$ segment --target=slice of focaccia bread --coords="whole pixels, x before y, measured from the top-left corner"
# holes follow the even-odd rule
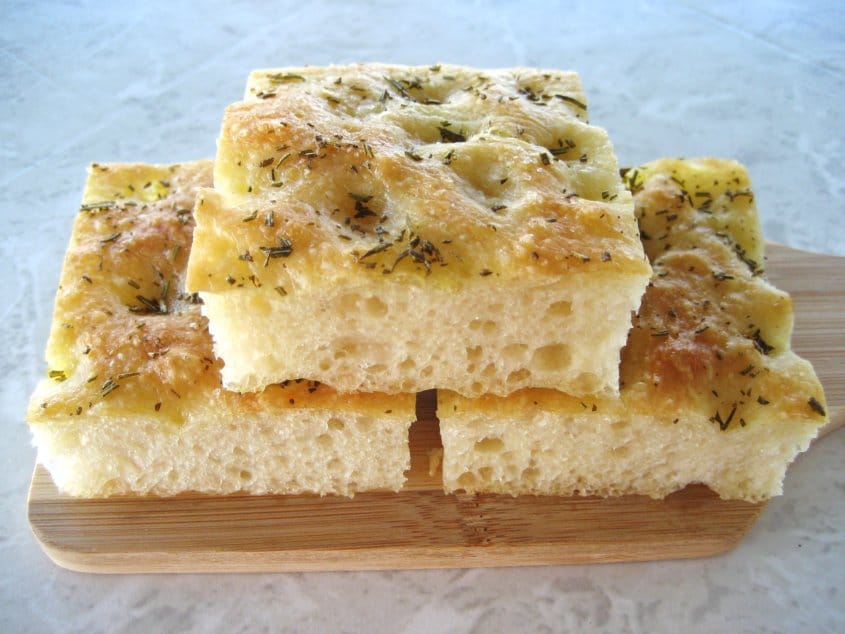
[[[480,71],[455,66],[409,67],[370,64],[353,66],[255,71],[248,82],[248,99],[227,108],[218,145],[213,190],[202,190],[196,208],[197,229],[188,272],[188,288],[203,297],[217,354],[224,359],[223,384],[238,391],[258,390],[268,383],[299,376],[324,382],[342,391],[408,392],[446,386],[463,394],[508,393],[527,386],[553,387],[577,394],[618,392],[619,353],[651,271],[637,233],[631,197],[622,184],[607,133],[585,122],[586,106],[577,74],[527,69]]]
[[[311,492],[348,494],[370,488],[400,489],[409,464],[408,429],[414,418],[414,395],[340,394],[314,382],[296,381],[270,386],[260,394],[239,395],[220,387],[220,362],[213,357],[211,338],[196,295],[185,293],[184,280],[193,226],[191,210],[197,188],[211,183],[211,161],[168,166],[110,164],[92,166],[64,263],[47,350],[49,375],[37,386],[27,414],[40,459],[60,489],[75,496],[92,497],[131,492],[169,495],[188,490],[219,494],[245,490],[254,494]]]
[[[746,170],[732,160],[660,160],[626,172],[626,182],[634,194],[643,241],[655,271],[622,354],[620,398],[581,398],[547,390],[525,390],[505,398],[466,399],[450,392],[439,392],[438,412],[444,449],[444,485],[449,491],[595,495],[643,494],[660,498],[691,483],[704,483],[723,497],[757,501],[779,494],[787,465],[808,445],[826,419],[823,391],[810,365],[790,351],[792,311],[789,297],[762,279],[763,242]]]

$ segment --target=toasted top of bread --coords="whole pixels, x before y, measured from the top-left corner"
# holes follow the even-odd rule
[[[185,268],[190,252],[193,223],[191,212],[196,188],[211,184],[211,161],[200,161],[176,165],[92,164],[80,210],[76,217],[61,276],[47,349],[48,377],[39,384],[31,401],[27,418],[33,423],[89,416],[118,418],[140,414],[169,422],[180,422],[187,412],[204,408],[234,410],[245,413],[275,411],[293,408],[334,408],[349,404],[359,410],[375,413],[399,406],[413,412],[414,395],[387,397],[377,394],[340,395],[316,382],[293,381],[271,386],[260,394],[240,395],[223,390],[220,385],[221,362],[214,358],[207,322],[200,313],[199,298],[184,290]]]
[[[824,420],[823,391],[809,364],[797,358],[790,349],[793,314],[790,296],[770,285],[763,277],[764,243],[746,169],[737,162],[712,159],[656,161],[626,173],[626,182],[634,194],[644,244],[655,272],[622,354],[620,381],[628,399],[641,399],[658,408],[683,407],[711,413],[714,424],[736,430],[753,421],[766,422],[771,416]]]
[[[621,184],[614,152],[605,132],[587,123],[584,96],[576,73],[519,68],[482,71],[455,66],[413,67],[363,64],[347,66],[256,71],[249,77],[248,99],[227,108],[218,144],[213,189],[202,192],[196,208],[197,230],[188,276],[189,290],[221,293],[240,288],[278,289],[278,294],[295,294],[298,288],[345,283],[366,278],[391,283],[431,284],[451,288],[484,278],[490,282],[527,277],[558,279],[562,273],[604,273],[642,277],[650,271],[638,237],[630,195]]]
[[[809,363],[791,352],[792,306],[788,295],[769,284],[763,277],[764,244],[746,169],[735,161],[707,158],[703,159],[663,159],[626,171],[625,179],[634,196],[642,239],[655,270],[622,353],[620,368],[620,399],[578,398],[549,390],[524,390],[504,400],[486,396],[471,402],[473,407],[514,413],[536,404],[555,409],[579,409],[625,415],[647,412],[669,424],[682,422],[685,415],[704,414],[724,432],[741,434],[746,426],[767,425],[777,420],[807,420],[822,425],[826,420],[824,393]]]

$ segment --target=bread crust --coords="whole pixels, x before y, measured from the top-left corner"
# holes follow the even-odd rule
[[[48,372],[53,378],[44,382],[30,404],[28,416],[32,422],[93,414],[100,416],[142,412],[161,419],[182,419],[186,410],[201,404],[246,412],[272,409],[355,407],[375,413],[396,407],[413,410],[414,395],[340,394],[315,382],[294,380],[271,386],[262,393],[242,395],[223,390],[220,384],[221,361],[214,357],[207,321],[201,314],[199,298],[184,291],[185,265],[190,253],[193,224],[191,211],[196,189],[211,182],[211,161],[199,161],[177,165],[92,164],[83,201],[75,222],[59,282],[47,352]]]
[[[763,240],[746,169],[734,160],[706,159],[662,159],[628,171],[625,182],[633,192],[644,245],[655,269],[621,356],[619,398],[576,397],[549,390],[524,390],[504,398],[488,396],[470,400],[448,392],[439,393],[438,415],[444,430],[444,463],[448,467],[447,488],[517,493],[600,494],[638,493],[661,497],[696,480],[696,473],[680,471],[677,480],[648,481],[649,459],[657,470],[673,466],[645,454],[651,443],[675,443],[712,441],[704,455],[716,477],[706,483],[722,495],[756,501],[779,493],[783,473],[798,451],[803,451],[827,419],[823,389],[810,364],[791,352],[792,306],[788,295],[770,285],[763,277]],[[613,458],[597,454],[595,472],[553,477],[538,488],[518,480],[485,480],[474,471],[461,482],[461,460],[448,441],[468,432],[470,421],[497,421],[500,432],[521,424],[527,437],[542,433],[541,412],[569,430],[576,446],[579,437],[600,430],[612,447],[616,428],[636,427],[640,434],[626,449],[626,456],[644,456],[628,482],[603,483],[601,461]],[[740,462],[723,467],[717,461],[730,455],[741,456]],[[567,469],[565,456],[554,469]],[[765,477],[753,480],[756,471],[767,471]],[[594,424],[575,431],[591,419]]]
[[[250,309],[249,328],[278,331],[287,325],[271,321],[275,313],[295,314],[298,298],[306,305],[326,289],[349,288],[363,296],[402,297],[410,287],[450,294],[457,308],[471,314],[473,297],[517,287],[556,286],[563,291],[594,287],[596,295],[615,293],[621,299],[613,305],[599,363],[571,369],[566,359],[555,362],[572,375],[535,384],[577,391],[616,390],[618,357],[631,310],[635,308],[651,270],[638,235],[631,196],[621,182],[613,149],[604,131],[587,123],[586,103],[577,73],[521,68],[482,71],[458,66],[415,67],[371,64],[319,68],[290,68],[255,71],[250,76],[246,100],[229,106],[223,120],[215,165],[214,188],[202,190],[197,203],[195,242],[189,264],[187,286],[193,292],[218,295],[218,323],[211,325],[219,353],[228,363],[223,379],[231,389],[250,390],[304,370],[274,358],[261,366],[277,365],[276,371],[251,371],[252,357],[234,358],[244,346],[230,332],[248,295],[267,310]],[[438,387],[461,370],[453,367],[448,374],[409,382],[409,377],[350,376],[347,383],[329,370],[307,375],[345,389],[371,389],[394,392]],[[489,381],[474,379],[452,386],[466,394],[509,390],[506,370]],[[322,315],[302,315],[300,321],[314,320],[314,348],[334,348]],[[529,307],[520,318],[531,322],[544,307]],[[472,319],[491,320],[496,315],[474,315],[456,327],[467,328]],[[462,346],[446,353],[456,363],[465,353]],[[390,327],[370,334],[388,343]],[[377,366],[382,361],[362,356],[358,365]],[[413,352],[411,342],[391,339],[395,346]],[[537,348],[562,342],[536,341]],[[329,309],[324,320],[340,319]],[[577,376],[589,374],[596,377],[578,382]],[[297,333],[298,341],[313,333]]]
[[[334,284],[339,280],[368,275],[387,283],[386,272],[406,282],[456,284],[492,271],[490,281],[596,270],[635,275],[649,273],[632,215],[630,197],[618,178],[612,147],[605,132],[586,123],[586,102],[576,73],[515,68],[483,72],[458,66],[407,67],[372,64],[317,69],[299,68],[252,72],[249,83],[250,100],[230,105],[224,117],[215,167],[215,193],[204,192],[197,208],[197,244],[191,261],[188,284],[193,291],[232,292],[230,279],[260,281],[263,287],[283,286],[289,294],[305,284]],[[291,242],[290,255],[270,261],[260,250],[277,246],[279,238]]]
[[[184,487],[226,492],[240,488],[257,492],[299,492],[315,482],[316,492],[352,493],[373,483],[341,478],[285,480],[285,469],[264,474],[263,479],[226,478],[226,460],[246,464],[257,455],[269,465],[288,452],[312,446],[317,457],[339,452],[342,445],[352,454],[364,447],[378,447],[380,442],[396,461],[392,472],[370,474],[386,488],[400,488],[408,459],[407,430],[414,417],[415,395],[341,394],[314,381],[294,380],[268,386],[261,393],[239,394],[222,389],[220,373],[224,363],[215,357],[207,322],[201,313],[200,299],[183,288],[194,223],[191,211],[197,189],[211,184],[211,161],[199,161],[176,165],[92,164],[63,265],[47,349],[48,376],[37,385],[26,414],[39,446],[39,456],[72,494],[89,496],[134,491],[174,494]],[[306,419],[311,428],[341,435],[338,446],[296,436],[297,418]],[[223,466],[203,465],[196,454],[218,445],[231,453],[220,458]],[[389,437],[368,438],[364,430],[370,422]],[[216,436],[233,437],[233,447],[224,447]],[[276,446],[285,433],[291,436],[288,447]],[[344,421],[362,428],[342,430]],[[158,447],[147,452],[138,443]],[[137,446],[121,446],[122,438]],[[115,473],[105,473],[107,462]],[[138,464],[149,464],[148,474]]]

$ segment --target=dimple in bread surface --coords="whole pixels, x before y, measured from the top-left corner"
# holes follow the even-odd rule
[[[479,71],[456,66],[408,67],[368,64],[339,67],[254,71],[249,79],[248,100],[228,107],[218,143],[214,190],[202,191],[196,210],[198,226],[189,269],[188,288],[209,297],[211,326],[218,352],[226,361],[223,380],[234,389],[251,390],[284,375],[301,375],[325,381],[340,389],[371,389],[392,392],[448,385],[466,394],[505,393],[526,385],[566,386],[575,392],[616,391],[618,352],[650,270],[637,235],[630,194],[622,186],[611,144],[604,131],[586,123],[586,102],[576,73],[522,69]],[[412,342],[435,325],[466,330],[472,320],[495,321],[509,343],[536,348],[580,344],[575,332],[582,314],[571,311],[559,335],[534,342],[517,340],[518,327],[475,308],[513,301],[508,289],[550,289],[556,294],[548,305],[576,301],[575,288],[593,286],[593,297],[612,296],[620,300],[588,307],[606,318],[607,336],[589,356],[585,350],[560,358],[557,379],[540,374],[539,383],[506,380],[512,369],[495,361],[501,351],[490,341],[492,371],[463,379],[465,346],[443,346],[443,359],[428,377],[398,367],[406,357],[425,368]],[[271,351],[301,340],[333,352],[345,347],[335,332],[337,305],[324,304],[305,324],[298,307],[342,287],[365,299],[375,296],[387,304],[401,334],[376,321],[361,341],[360,367],[384,366],[384,372],[357,373],[334,363],[324,370],[294,366]],[[234,327],[240,321],[273,337],[294,328],[289,336],[280,335],[261,355],[238,355],[249,347]],[[424,305],[441,308],[430,324],[390,303],[418,293]],[[380,344],[408,350],[385,363],[362,352]],[[530,290],[515,324],[533,323],[537,312],[549,308],[534,303]]]
[[[666,160],[629,170],[624,177],[633,192],[645,247],[655,271],[622,353],[620,398],[580,398],[545,390],[525,390],[505,398],[466,399],[449,392],[440,392],[438,409],[444,446],[444,484],[448,490],[557,494],[609,495],[633,493],[662,497],[693,482],[704,482],[723,497],[758,501],[780,493],[785,470],[797,453],[804,450],[826,420],[824,394],[811,366],[788,349],[793,317],[789,297],[763,280],[763,241],[746,170],[736,162],[712,159]]]
[[[225,493],[241,490],[257,493],[306,491],[349,494],[369,488],[401,488],[408,463],[407,430],[414,416],[414,395],[340,394],[315,382],[298,380],[268,387],[262,394],[235,394],[220,388],[220,361],[214,357],[206,320],[200,313],[199,298],[183,289],[193,227],[191,211],[197,188],[211,184],[210,160],[177,165],[93,164],[63,266],[47,350],[48,376],[35,388],[27,415],[42,460],[60,488],[75,495],[96,496],[128,492],[172,494],[185,490]]]

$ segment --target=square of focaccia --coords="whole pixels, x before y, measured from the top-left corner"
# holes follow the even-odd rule
[[[270,386],[262,393],[244,395],[225,391],[220,384],[220,362],[214,358],[206,320],[201,314],[198,296],[185,292],[184,281],[193,227],[191,211],[197,188],[211,184],[211,161],[165,166],[114,164],[92,166],[65,258],[47,350],[48,376],[38,384],[27,415],[40,460],[61,490],[74,496],[95,497],[126,493],[170,495],[185,491],[223,494],[242,490],[253,494],[306,492],[348,494],[367,489],[400,489],[409,466],[408,429],[414,418],[414,395],[340,394],[314,382],[296,381]]]
[[[525,390],[505,398],[466,399],[450,392],[438,392],[438,408],[443,444],[444,487],[449,491],[599,495],[642,494],[660,498],[691,483],[704,483],[724,498],[758,501],[780,493],[786,467],[810,442],[826,419],[823,390],[810,365],[790,351],[792,309],[789,297],[762,279],[763,241],[746,170],[734,161],[706,160],[662,160],[628,171],[625,178],[634,195],[643,241],[655,271],[622,354],[620,398],[581,398],[547,390]]]
[[[214,190],[201,191],[196,208],[197,226],[187,285],[202,296],[226,386],[237,391],[257,390],[270,383],[301,375],[344,391],[409,392],[444,386],[466,395],[506,394],[529,385],[562,389],[576,394],[617,393],[619,353],[651,271],[637,233],[631,197],[622,184],[607,133],[585,122],[587,105],[576,73],[519,69],[480,71],[453,66],[409,67],[368,64],[355,66],[257,71],[250,76],[247,99],[226,109],[215,163]]]

